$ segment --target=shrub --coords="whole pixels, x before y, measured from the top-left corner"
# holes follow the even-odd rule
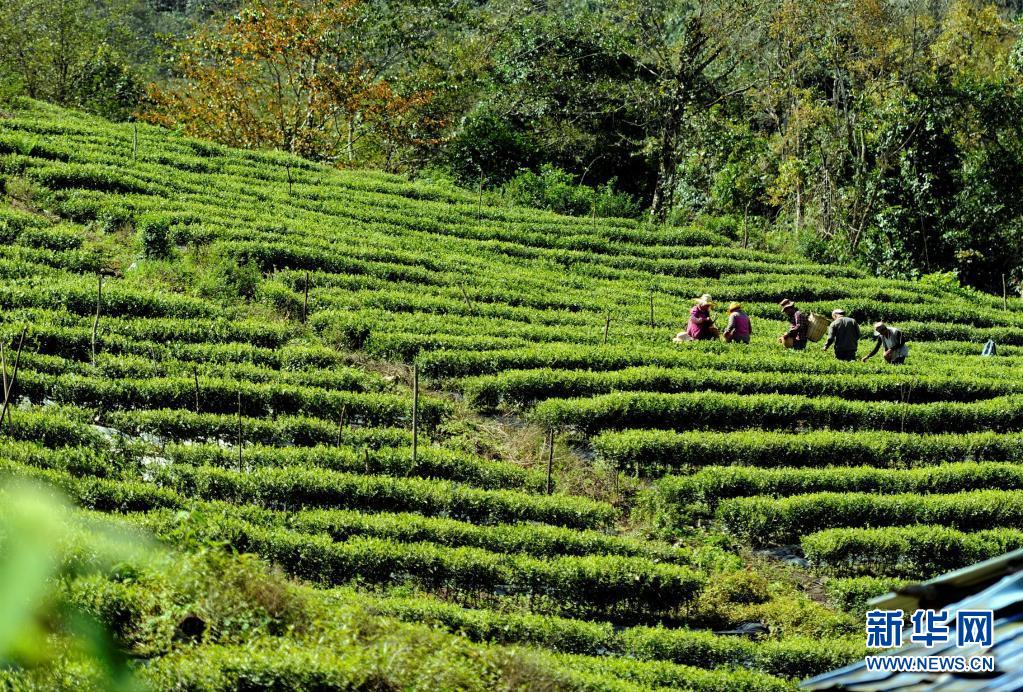
[[[205,268],[199,287],[200,294],[206,297],[218,299],[222,301],[234,301],[240,299],[250,300],[255,297],[261,285],[262,275],[258,267],[251,262],[239,263],[232,258],[227,257],[219,259],[210,266]]]
[[[145,83],[130,64],[121,59],[108,45],[104,44],[82,64],[74,77],[72,86],[73,98],[79,107],[112,120],[126,120],[140,104],[145,95]]]
[[[149,259],[166,259],[171,255],[170,220],[167,216],[154,214],[147,214],[140,217],[137,221],[137,229],[144,256]]]
[[[476,187],[482,174],[487,184],[500,184],[512,177],[516,170],[529,165],[534,157],[533,146],[527,139],[524,133],[495,113],[483,109],[464,118],[455,135],[447,145],[444,154],[450,168],[464,185]]]
[[[572,175],[550,164],[543,164],[538,173],[528,170],[519,172],[504,185],[503,192],[515,203],[576,216],[592,215],[603,217],[637,217],[641,211],[638,204],[629,194],[614,191],[614,180],[597,189],[576,183]]]
[[[284,282],[273,280],[265,280],[257,283],[258,288],[255,292],[255,298],[261,303],[270,307],[277,313],[287,319],[295,320],[302,316],[303,308],[303,297],[293,292]]]

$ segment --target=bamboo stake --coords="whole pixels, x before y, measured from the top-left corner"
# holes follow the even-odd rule
[[[608,341],[609,332],[609,328],[611,320],[610,314],[605,315],[605,325],[603,335],[603,345],[607,345]]]
[[[417,462],[418,450],[418,418],[419,396],[419,375],[418,364],[413,364],[413,400],[412,423],[412,462],[414,466]]]
[[[1003,309],[1008,309],[1007,286],[1006,275],[1003,273],[1001,276],[1002,281],[1003,295]]]
[[[194,394],[195,400],[195,412],[198,413],[200,412],[200,389],[198,377],[198,373],[197,368],[193,367]]]
[[[470,312],[474,311],[474,307],[471,301],[463,284],[459,283],[459,288],[462,296]]]
[[[369,451],[368,447],[363,449],[364,455],[364,469],[367,476],[370,472]]]
[[[307,270],[305,274],[304,299],[302,317],[302,321],[304,324],[307,320],[309,291],[310,274]]]
[[[552,472],[554,452],[555,437],[553,428],[548,431],[548,453],[546,471],[546,494],[549,495],[552,493]]]
[[[28,327],[24,326],[20,337],[14,366],[11,379],[4,398],[3,408],[0,411],[0,425],[1,427],[6,416],[9,426],[11,420],[9,411],[10,401],[13,396],[19,369],[21,355]]]
[[[346,409],[347,405],[345,403],[342,407],[339,419],[336,443],[336,447],[341,447],[342,434],[344,426],[346,413]]]
[[[138,135],[137,122],[133,121],[132,125],[133,125],[132,153],[133,160],[137,160],[138,146]]]
[[[482,206],[483,186],[483,182],[484,178],[481,170],[479,185],[477,215],[477,223],[480,223],[482,218]]]
[[[8,395],[8,383],[5,350],[3,342],[0,342],[0,371],[2,371],[3,397],[6,399]]]
[[[92,366],[96,368],[96,350],[98,326],[100,318],[102,299],[103,276],[101,272],[98,277],[96,308],[92,329],[91,340],[91,346]]]
[[[242,394],[240,388],[237,395],[237,435],[238,457],[238,470],[241,471],[243,462],[243,442],[242,405]]]

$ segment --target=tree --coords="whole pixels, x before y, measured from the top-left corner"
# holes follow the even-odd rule
[[[698,117],[715,104],[744,92],[757,84],[755,75],[745,82],[742,67],[756,48],[765,3],[755,0],[734,0],[723,2],[700,0],[676,0],[664,2],[649,0],[618,0],[610,5],[607,16],[610,24],[620,28],[617,38],[620,48],[637,63],[644,88],[636,92],[643,102],[642,109],[647,115],[644,126],[651,143],[655,180],[650,205],[651,217],[662,222],[673,206],[681,158],[688,147],[686,139],[692,116]]]
[[[71,92],[71,84],[75,68],[85,61],[102,39],[102,29],[95,20],[93,9],[86,0],[10,0],[0,5],[0,60],[11,86],[20,87],[29,97],[50,99],[65,104]]]
[[[125,120],[132,116],[145,95],[145,85],[140,75],[107,45],[103,43],[98,50],[81,65],[74,83],[70,99],[72,103],[89,111],[113,120]]]
[[[142,94],[138,72],[124,53],[111,47],[116,45],[132,53],[140,40],[130,31],[123,30],[140,6],[136,0],[7,0],[0,4],[0,86],[5,92],[53,101],[63,105],[76,105],[109,117],[123,119],[136,107]]]
[[[144,115],[151,121],[183,129],[186,133],[246,148],[276,148],[318,160],[354,162],[356,141],[367,133],[380,134],[391,149],[412,138],[413,127],[408,123],[409,114],[430,101],[429,91],[401,95],[359,51],[353,37],[359,32],[360,7],[357,0],[248,0],[239,12],[217,25],[204,27],[180,44],[179,78],[166,88],[156,86],[150,91],[155,106]]]
[[[470,104],[468,117],[462,119],[445,153],[465,179],[477,179],[481,172],[490,183],[506,180],[519,166],[534,169],[548,162],[575,175],[576,180],[594,186],[619,176],[629,191],[646,195],[648,184],[647,160],[643,152],[645,134],[641,128],[643,103],[634,97],[639,77],[638,65],[618,47],[613,28],[599,10],[584,2],[546,3],[517,0],[504,3],[493,3],[470,45],[476,45],[478,100]]]

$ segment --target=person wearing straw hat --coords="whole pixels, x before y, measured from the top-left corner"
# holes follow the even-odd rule
[[[860,336],[860,330],[856,321],[846,315],[843,309],[837,308],[832,311],[832,321],[827,330],[827,339],[823,347],[826,352],[833,344],[836,358],[843,361],[852,361],[856,359],[856,353]]]
[[[726,342],[749,344],[752,331],[750,317],[743,311],[742,306],[739,302],[732,302],[728,308],[729,317],[727,325],[723,334]]]
[[[900,365],[904,364],[909,351],[907,342],[901,330],[887,325],[880,321],[874,324],[874,335],[877,340],[873,350],[861,360],[865,362],[875,355],[883,346],[885,360],[894,365]]]
[[[791,326],[788,331],[779,337],[779,341],[789,348],[796,350],[805,350],[807,344],[808,316],[797,308],[796,304],[791,299],[783,299],[779,304],[782,312],[788,317]]]
[[[711,294],[705,294],[693,300],[694,306],[691,310],[686,333],[690,340],[706,340],[719,338],[719,331],[714,325],[714,319],[711,315],[711,309],[715,306]]]

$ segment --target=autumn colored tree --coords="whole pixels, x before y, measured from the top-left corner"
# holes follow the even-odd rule
[[[430,93],[399,94],[357,50],[359,0],[248,0],[238,12],[217,25],[207,25],[181,43],[178,64],[179,78],[164,87],[155,86],[150,90],[154,106],[144,114],[149,121],[183,129],[185,133],[247,148],[276,148],[317,160],[358,163],[354,151],[362,138],[376,136],[384,142],[377,147],[396,147],[402,143],[406,133],[394,124],[408,120],[411,112],[429,102]],[[408,139],[422,136],[408,128]]]

